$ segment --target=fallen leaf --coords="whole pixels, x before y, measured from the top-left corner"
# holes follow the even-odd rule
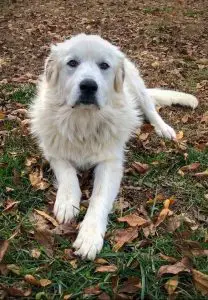
[[[71,237],[72,239],[72,240],[76,237],[78,229],[78,227],[76,223],[74,222],[69,223],[61,224],[56,227],[51,231],[56,235]]]
[[[98,283],[97,285],[88,287],[84,289],[84,295],[99,295],[102,291],[101,292],[100,288]]]
[[[184,135],[183,131],[179,131],[176,135],[176,139],[177,141],[182,139]]]
[[[208,175],[208,169],[205,170],[205,171],[197,173],[194,174],[195,177],[201,177],[199,178],[203,177],[207,177]]]
[[[53,254],[54,237],[52,233],[52,231],[48,230],[49,229],[37,227],[35,230],[34,237],[39,243],[43,245],[47,254],[47,255],[51,257]]]
[[[41,170],[39,171],[37,170],[29,174],[29,178],[32,186],[37,190],[43,190],[47,189],[50,185],[47,181],[47,180],[43,178],[43,174]]]
[[[76,255],[75,255],[73,250],[71,249],[64,249],[64,253],[67,260],[68,259],[72,260],[72,259],[76,258]]]
[[[207,296],[208,294],[208,275],[198,271],[198,270],[193,269],[192,272],[193,280],[195,287],[198,291],[200,291],[203,296]]]
[[[113,247],[113,251],[117,252],[125,243],[131,242],[138,237],[138,231],[137,227],[129,227],[131,228],[123,229],[119,229],[114,232],[114,240],[116,243]]]
[[[149,223],[149,221],[143,218],[142,218],[135,214],[129,214],[131,215],[127,215],[123,217],[118,218],[117,220],[120,222],[127,222],[130,226],[134,227],[137,226],[139,227],[145,225]]]
[[[165,196],[162,194],[157,194],[154,199],[151,199],[151,198],[145,203],[150,204],[155,204],[159,202],[163,202],[165,200]]]
[[[36,286],[40,286],[40,281],[36,279],[33,275],[29,274],[26,274],[24,278],[26,282],[32,285]]]
[[[97,258],[97,260],[96,258],[94,262],[97,264],[99,264],[103,265],[108,264],[108,261],[102,258]]]
[[[155,223],[154,224],[155,227],[157,227],[165,220],[167,216],[170,216],[174,213],[168,208],[163,208],[160,213]]]
[[[30,296],[30,295],[32,291],[31,289],[22,289],[18,287],[18,288],[14,286],[7,286],[0,283],[0,288],[4,290],[8,295],[15,297],[26,297]]]
[[[156,232],[156,228],[154,224],[152,223],[151,223],[147,226],[142,228],[143,232],[145,237],[148,238],[150,236],[154,236]]]
[[[167,221],[166,224],[167,233],[168,232],[172,233],[181,226],[181,218],[177,215],[172,215],[174,216],[170,216]]]
[[[137,277],[129,277],[123,284],[121,288],[119,289],[118,293],[122,293],[133,294],[138,292],[141,288],[141,283],[139,278]]]
[[[6,187],[6,192],[9,193],[13,191],[14,191],[14,189],[10,187]]]
[[[26,158],[25,166],[26,164],[27,167],[31,167],[33,165],[37,163],[37,158],[33,157],[30,157]]]
[[[157,276],[160,277],[165,274],[177,274],[181,272],[191,272],[191,265],[190,261],[187,257],[183,257],[181,261],[174,263],[176,264],[170,265],[165,265],[161,266],[158,272]]]
[[[200,164],[199,162],[195,162],[193,163],[182,167],[179,169],[183,172],[191,172],[199,168]]]
[[[189,119],[189,115],[185,115],[184,117],[183,115],[182,121],[184,124],[187,123],[188,119]]]
[[[103,265],[105,266],[100,266],[96,267],[95,272],[106,272],[111,273],[112,271],[112,273],[117,271],[117,266],[113,265]]]
[[[8,270],[13,273],[17,275],[20,275],[20,267],[14,264],[8,264],[7,267]]]
[[[176,245],[180,252],[182,252],[184,256],[186,256],[192,258],[194,256],[208,256],[208,249],[203,249],[199,242],[191,240],[186,240],[182,239],[184,240],[176,240]]]
[[[9,272],[9,271],[6,264],[4,264],[0,263],[0,275],[6,276]]]
[[[5,202],[5,207],[3,211],[3,212],[7,212],[7,213],[16,208],[19,202],[20,201],[15,201],[11,199],[7,199]]]
[[[63,300],[66,300],[71,299],[71,298],[73,294],[66,294],[65,296],[64,294]]]
[[[165,284],[165,286],[164,286],[169,296],[170,295],[174,294],[174,293],[178,285],[179,281],[178,275],[176,275],[174,276],[168,280]]]
[[[0,120],[6,119],[5,118],[5,113],[1,111],[0,112]]]
[[[104,292],[103,291],[100,295],[99,294],[97,298],[100,300],[111,300],[110,296],[106,293]]]
[[[161,253],[159,255],[162,259],[171,263],[176,263],[177,261],[177,259],[173,257],[168,256]]]
[[[144,164],[139,162],[134,162],[132,165],[132,166],[138,173],[142,174],[146,173],[149,169],[149,165],[148,164]]]
[[[208,124],[208,111],[204,113],[201,119],[201,122],[204,123]]]
[[[70,265],[74,268],[72,269],[76,269],[78,265],[77,264],[78,261],[76,260],[78,259],[74,259],[69,261]]]
[[[40,282],[40,286],[45,287],[51,284],[53,282],[51,280],[47,279],[40,279],[39,282]]]
[[[59,225],[57,221],[52,217],[48,215],[48,214],[43,211],[42,211],[35,209],[34,210],[35,212],[42,216],[47,220],[50,222],[56,227]]]
[[[9,244],[8,240],[0,240],[0,262],[1,262],[4,256],[8,249],[9,245]]]
[[[40,257],[41,253],[39,250],[40,249],[35,248],[33,249],[32,249],[31,253],[31,257],[39,259],[38,258]]]
[[[139,139],[142,141],[146,141],[149,135],[148,131],[147,133],[142,133],[139,135]]]

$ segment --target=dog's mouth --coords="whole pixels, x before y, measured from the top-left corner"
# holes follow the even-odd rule
[[[90,96],[81,94],[73,107],[73,108],[78,107],[86,107],[84,108],[90,107],[88,108],[92,107],[95,107],[100,108],[97,100],[95,96],[93,95]]]

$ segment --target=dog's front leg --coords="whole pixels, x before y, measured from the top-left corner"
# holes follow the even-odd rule
[[[90,199],[90,203],[85,217],[81,225],[79,233],[74,245],[76,249],[76,254],[80,255],[83,258],[94,259],[97,253],[102,249],[104,236],[106,230],[108,215],[111,210],[114,201],[118,193],[122,176],[122,169],[123,169],[121,160],[113,160],[109,161],[105,161],[97,165],[95,172],[95,177],[93,190],[92,195]]]
[[[50,159],[50,164],[56,176],[58,184],[58,189],[55,203],[54,208],[54,214],[60,223],[64,223],[68,222],[75,216],[79,213],[79,208],[81,193],[77,176],[75,168],[66,160],[56,159]]]

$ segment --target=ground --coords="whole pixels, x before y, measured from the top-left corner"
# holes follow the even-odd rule
[[[207,299],[208,291],[208,269],[207,242],[208,160],[208,89],[207,28],[207,9],[205,1],[163,1],[94,1],[34,1],[30,2],[26,1],[1,1],[1,9],[0,66],[1,70],[0,107],[0,191],[2,200],[0,204],[0,256],[1,292],[0,297],[37,299]],[[84,216],[91,187],[91,174],[81,174],[83,201],[79,218],[73,224],[63,227],[57,224],[53,218],[52,209],[56,191],[52,186],[53,176],[46,161],[42,157],[33,140],[28,133],[26,109],[35,93],[35,82],[38,75],[42,72],[44,60],[48,53],[50,44],[80,32],[96,33],[116,44],[132,59],[138,64],[146,84],[152,87],[167,87],[193,93],[199,98],[199,106],[195,111],[182,107],[160,108],[159,112],[167,122],[173,126],[179,134],[177,143],[160,139],[149,125],[145,124],[140,132],[129,142],[124,176],[118,200],[111,215],[103,249],[95,262],[83,261],[73,255],[72,244],[77,232],[77,226]]]

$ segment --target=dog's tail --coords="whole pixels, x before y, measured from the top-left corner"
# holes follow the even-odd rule
[[[198,103],[198,102],[197,98],[190,94],[175,91],[159,89],[147,89],[149,95],[155,100],[155,104],[157,105],[164,106],[170,106],[174,104],[179,104],[183,106],[189,106],[193,108],[193,109],[197,107]]]

